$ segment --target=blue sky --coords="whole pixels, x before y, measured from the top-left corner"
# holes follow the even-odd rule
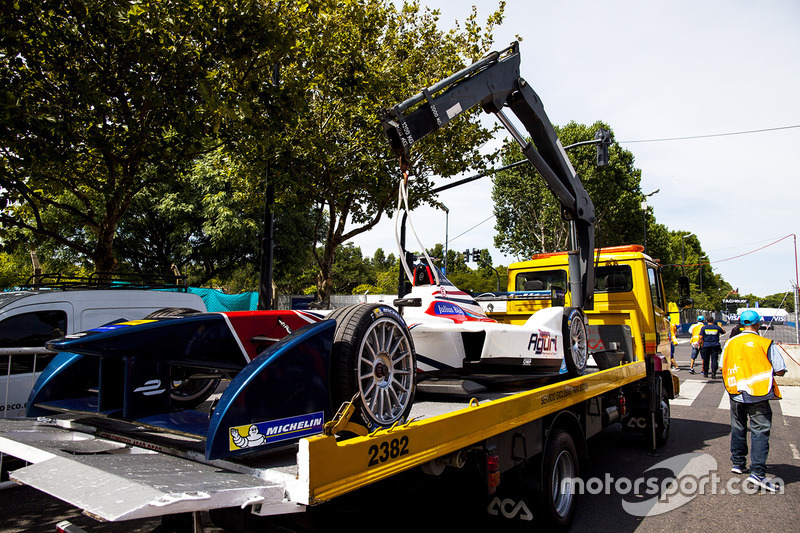
[[[642,191],[660,191],[647,200],[659,222],[672,230],[696,233],[715,270],[743,294],[765,295],[788,291],[796,280],[795,238],[788,236],[800,230],[800,172],[796,155],[800,148],[800,62],[800,3],[793,1],[670,1],[508,0],[505,21],[495,32],[496,50],[521,36],[522,75],[540,96],[552,123],[562,125],[572,120],[589,125],[600,119],[612,126],[617,140],[634,155],[636,167],[642,170]],[[450,209],[448,233],[450,249],[489,248],[496,265],[516,261],[493,248],[494,225],[490,177],[440,194],[440,200]],[[450,27],[454,20],[464,20],[475,4],[482,21],[498,6],[496,1],[459,2],[440,0],[419,0],[422,5],[441,10],[441,27]],[[414,223],[426,248],[445,241],[445,214],[429,208],[413,212]],[[353,242],[368,256],[378,247],[394,253],[393,223],[388,221]],[[700,138],[668,141],[632,142],[686,137]],[[422,88],[408,88],[410,96]],[[767,130],[759,133],[720,135]]]

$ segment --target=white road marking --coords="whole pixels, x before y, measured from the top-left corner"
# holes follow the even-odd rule
[[[673,405],[690,406],[697,397],[707,382],[700,380],[687,380],[680,382],[680,391],[678,396],[670,402]]]
[[[730,397],[728,393],[723,389],[723,394],[720,403],[718,407],[719,409],[730,410]]]
[[[799,460],[800,460],[800,451],[796,445],[792,443],[789,444],[789,445],[792,451],[793,458]]]
[[[800,417],[800,387],[796,386],[781,386],[780,391],[783,398],[779,401],[781,410],[784,416]]]

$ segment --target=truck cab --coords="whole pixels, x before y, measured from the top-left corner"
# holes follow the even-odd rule
[[[598,249],[594,258],[594,305],[592,310],[585,310],[588,326],[611,325],[630,326],[635,360],[642,360],[648,355],[667,354],[669,349],[667,306],[660,267],[656,261],[646,254],[639,244]],[[509,265],[508,292],[497,298],[478,298],[491,318],[508,324],[522,324],[534,311],[554,305],[573,306],[568,263],[568,252],[538,254],[526,261]],[[602,350],[603,346],[590,346],[591,351]],[[594,342],[603,342],[597,338]]]

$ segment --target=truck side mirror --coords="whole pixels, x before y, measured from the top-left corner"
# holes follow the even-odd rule
[[[680,310],[691,309],[693,306],[693,300],[690,298],[682,298],[677,300],[677,305]]]

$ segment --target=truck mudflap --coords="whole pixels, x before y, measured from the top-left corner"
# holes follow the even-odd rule
[[[24,419],[3,421],[0,443],[4,449],[35,463],[10,472],[11,480],[33,487],[81,509],[88,515],[100,520],[112,522],[227,507],[242,507],[252,504],[274,507],[284,513],[303,510],[296,505],[285,502],[285,484],[279,480],[265,480],[252,475],[140,448],[134,448],[73,430]]]
[[[137,322],[133,328],[127,323],[107,327],[51,342],[48,347],[59,352],[32,389],[27,416],[49,416],[56,412],[77,412],[124,420],[160,430],[203,437],[206,445],[205,454],[208,460],[252,453],[283,446],[307,436],[321,432],[325,421],[333,416],[329,387],[331,351],[336,324],[335,320],[301,321],[302,327],[293,331],[287,324],[291,312],[264,312],[246,315],[215,313]],[[172,384],[170,377],[172,366],[228,371],[233,377],[211,413],[178,408],[171,402],[169,391]],[[274,343],[256,356],[246,343]]]

